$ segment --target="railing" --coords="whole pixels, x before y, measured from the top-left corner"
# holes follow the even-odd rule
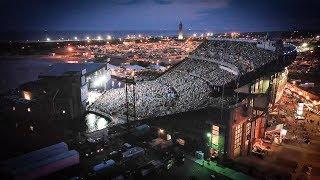
[[[210,62],[215,63],[220,65],[219,68],[220,68],[227,71],[232,73],[233,74],[237,76],[239,74],[239,70],[238,67],[230,63],[216,60],[204,57],[192,55],[189,57],[192,59],[196,59]],[[225,68],[221,68],[222,65]]]
[[[290,48],[290,50],[286,52],[284,52],[284,55],[291,54],[295,52],[296,54],[297,52],[297,47],[292,44],[284,44],[284,48]]]
[[[234,39],[230,38],[209,38],[209,40],[224,41],[240,42],[257,43],[256,42],[258,41],[256,40],[241,38]]]

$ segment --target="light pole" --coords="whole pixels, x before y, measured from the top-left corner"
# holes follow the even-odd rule
[[[136,99],[135,88],[135,84],[136,84],[134,76],[134,71],[132,74],[132,78],[129,78],[127,75],[125,78],[125,85],[126,97],[127,119],[127,123],[129,120],[129,104],[128,89],[128,85],[132,85],[133,97],[133,109],[134,113],[133,111],[134,121],[136,118],[136,102],[135,104]]]
[[[127,85],[128,87],[127,80],[127,75],[125,78],[125,86],[126,100],[126,107],[127,111],[126,114],[127,118],[127,122],[129,122],[129,109],[128,94],[128,90]]]

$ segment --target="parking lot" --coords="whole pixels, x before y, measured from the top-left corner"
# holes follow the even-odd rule
[[[154,127],[150,127],[146,124],[142,125],[135,123],[115,126],[108,130],[108,136],[97,140],[89,139],[84,139],[73,143],[72,147],[80,152],[81,160],[79,167],[72,171],[75,178],[93,179],[106,178],[110,179],[114,178],[123,179],[140,179],[153,177],[162,178],[184,177],[186,179],[212,179],[211,174],[220,179],[225,179],[225,177],[217,174],[210,170],[201,166],[185,156],[183,149],[169,140],[159,138],[159,129]],[[115,161],[115,165],[100,171],[93,170],[94,167],[99,164],[111,159]],[[124,153],[135,147],[143,149],[143,153],[127,159],[124,157]],[[139,129],[138,127],[143,127]]]

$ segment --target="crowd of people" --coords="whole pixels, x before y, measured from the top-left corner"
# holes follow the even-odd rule
[[[276,58],[276,54],[272,51],[260,48],[257,47],[256,43],[251,43],[243,41],[235,41],[219,40],[214,41],[208,41],[200,45],[196,50],[194,54],[196,56],[198,56],[225,62],[235,65],[239,69],[241,74],[244,74],[253,70],[263,65]]]
[[[133,88],[130,84],[127,96],[129,107],[135,101],[136,117],[141,118],[148,118],[200,109],[210,106],[221,106],[227,103],[234,101],[236,97],[232,96],[221,96],[215,97],[211,96],[214,87],[220,87],[227,83],[236,79],[238,75],[226,70],[222,69],[219,64],[189,57],[174,66],[163,74],[154,80],[148,81],[137,82],[135,86],[135,100],[134,99]],[[221,41],[209,40],[200,45],[193,53],[193,55],[202,56],[220,61],[223,61],[234,65],[241,70],[239,76],[270,61],[275,57],[273,52],[259,48],[253,43],[245,42]],[[125,88],[119,88],[108,91],[103,95],[93,104],[94,108],[107,112],[113,115],[122,116],[126,116],[127,108],[126,93]]]

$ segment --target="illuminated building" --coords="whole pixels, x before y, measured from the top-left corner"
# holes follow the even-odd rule
[[[205,153],[205,157],[217,158],[220,162],[229,159],[235,159],[241,156],[246,156],[251,154],[254,142],[263,137],[269,116],[268,111],[269,106],[274,104],[278,100],[282,93],[286,82],[288,72],[286,67],[292,63],[295,59],[297,51],[293,45],[286,46],[282,52],[270,42],[257,42],[228,39],[214,39],[211,41],[205,42],[208,46],[201,52],[199,56],[194,55],[190,56],[184,61],[185,65],[184,67],[189,68],[188,62],[208,63],[203,67],[212,66],[216,63],[226,66],[216,69],[219,73],[203,78],[194,73],[184,72],[180,71],[182,65],[174,67],[170,72],[173,73],[175,69],[181,67],[176,72],[185,75],[179,78],[185,78],[189,76],[202,82],[201,86],[209,86],[211,91],[210,95],[205,97],[200,96],[192,91],[188,93],[180,92],[175,102],[179,107],[171,107],[166,108],[164,113],[155,117],[146,118],[146,122],[161,129],[162,136],[169,134],[173,141],[183,141],[185,148],[194,152],[201,151]],[[263,56],[260,60],[262,63],[254,68],[247,71],[239,72],[236,67],[241,67],[241,65],[228,64],[223,61],[215,61],[215,59],[201,59],[201,55],[206,53],[212,47],[213,51],[219,44],[230,45],[237,44],[237,46],[249,47],[248,51],[252,50],[258,52],[272,53],[272,56]],[[221,81],[223,74],[228,75],[232,74],[236,77],[234,80],[226,79],[226,82]],[[211,99],[213,103],[205,101],[201,101],[201,98]],[[197,66],[197,69],[193,69],[194,72],[200,72],[201,66]],[[180,97],[188,98],[194,95],[196,98],[185,100]],[[197,103],[197,107],[191,109],[192,103]],[[253,55],[255,61],[260,57]],[[179,86],[172,84],[165,84],[168,86]],[[226,54],[233,53],[229,51],[224,51]],[[188,82],[180,85],[184,87]],[[204,47],[206,44],[203,44],[198,47]],[[178,109],[180,111],[171,111]],[[207,53],[207,57],[211,55]]]
[[[50,66],[49,70],[40,74],[38,80],[22,84],[18,89],[3,96],[3,100],[7,103],[1,107],[1,110],[6,111],[6,116],[18,122],[25,122],[29,120],[72,120],[82,116],[90,102],[95,100],[106,88],[106,86],[111,77],[111,72],[107,69],[106,64],[100,63],[73,64],[61,63],[57,63]]]

